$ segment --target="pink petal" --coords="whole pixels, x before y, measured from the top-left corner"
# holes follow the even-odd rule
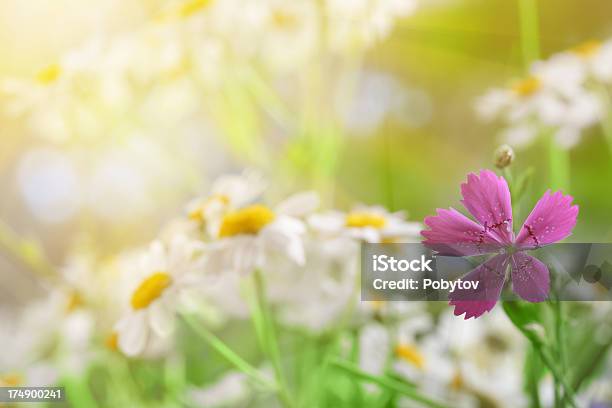
[[[553,243],[561,240],[569,236],[575,225],[579,209],[577,205],[571,205],[573,197],[569,195],[564,195],[560,192],[551,193],[549,189],[538,202],[530,214],[525,221],[516,239],[516,247],[523,249],[530,249]]]
[[[462,202],[467,209],[486,230],[501,243],[506,244],[511,244],[513,240],[511,196],[506,180],[502,177],[488,170],[481,170],[479,176],[473,173],[468,174],[467,182],[461,185],[461,190],[463,198]]]
[[[477,318],[489,311],[494,307],[500,295],[505,279],[505,272],[508,261],[508,255],[504,254],[500,254],[490,259],[467,274],[460,280],[479,282],[477,289],[455,289],[455,291],[449,294],[450,304],[455,307],[454,314],[459,316],[465,313],[464,319]]]
[[[531,302],[538,302],[548,299],[550,281],[549,271],[546,265],[539,260],[522,252],[518,252],[512,255],[511,266],[512,264],[512,283],[513,291],[522,298]]]
[[[429,248],[438,252],[443,255],[466,256],[494,252],[501,248],[498,240],[491,236],[482,226],[471,220],[453,208],[447,210],[443,209],[437,209],[437,216],[430,216],[425,218],[424,223],[431,229],[420,232],[426,238],[422,243]]]

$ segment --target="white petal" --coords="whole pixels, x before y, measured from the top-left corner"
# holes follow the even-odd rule
[[[495,89],[490,91],[482,97],[477,100],[476,107],[476,111],[481,118],[487,121],[492,120],[499,115],[501,111],[507,108],[510,98],[508,91],[504,90]]]
[[[148,312],[149,322],[153,331],[160,337],[167,337],[174,331],[174,312],[168,303],[165,299],[159,299],[150,306]]]
[[[420,223],[412,222],[392,222],[383,229],[383,235],[391,237],[418,237],[423,227]]]
[[[274,228],[270,227],[264,229],[261,233],[261,238],[268,251],[280,253],[292,260],[299,265],[303,265],[305,261],[304,249],[302,237],[294,232],[280,227]]]
[[[575,146],[580,140],[581,134],[580,130],[570,127],[565,127],[559,129],[554,135],[556,143],[563,149],[569,149]]]
[[[319,232],[324,233],[333,234],[341,232],[342,229],[345,224],[345,217],[343,213],[337,212],[330,212],[323,214],[314,214],[308,218],[308,223],[310,227]]]
[[[527,126],[518,126],[510,128],[503,132],[502,138],[508,143],[513,146],[518,148],[520,147],[524,147],[532,141],[536,135],[536,131],[532,128]]]
[[[278,216],[274,222],[268,225],[265,229],[274,229],[279,230],[285,233],[303,234],[307,231],[303,222],[296,218],[288,216]]]
[[[239,207],[253,201],[265,190],[266,184],[260,174],[254,171],[245,171],[242,175],[238,176],[234,175],[221,177],[214,183],[212,190],[214,194],[221,195],[228,197],[232,206]]]
[[[166,251],[162,242],[158,241],[155,241],[151,243],[148,251],[145,256],[145,265],[144,267],[147,273],[151,273],[155,271],[167,271],[167,266]]]
[[[261,255],[255,238],[247,237],[242,237],[240,238],[235,238],[233,247],[230,255],[232,271],[241,275],[245,275],[253,272],[255,268],[259,263]]]
[[[127,317],[118,323],[117,327],[118,331],[118,345],[122,352],[129,356],[135,356],[143,352],[147,342],[148,333],[145,314],[142,312],[137,312]]]
[[[320,204],[320,198],[317,192],[310,191],[294,194],[279,204],[276,208],[276,213],[297,217],[303,217],[316,210]]]
[[[349,231],[349,236],[352,238],[365,241],[371,243],[379,243],[381,240],[381,238],[379,230],[374,228],[368,227],[362,228],[351,228]]]

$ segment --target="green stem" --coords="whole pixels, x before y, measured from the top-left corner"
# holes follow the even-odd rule
[[[549,145],[549,166],[550,188],[555,189],[560,189],[567,193],[570,187],[570,166],[569,151],[558,146],[554,139],[555,138],[551,135],[548,141]]]
[[[542,347],[542,344],[534,342],[533,344],[536,351],[537,351],[545,365],[546,365],[552,374],[556,382],[562,387],[565,394],[565,399],[572,408],[577,408],[577,406],[572,388],[571,387],[564,377],[562,372],[559,369],[554,359],[547,350]]]
[[[41,276],[47,278],[55,278],[56,276],[54,268],[46,258],[42,250],[39,245],[32,241],[26,240],[17,235],[8,225],[0,221],[0,246],[31,270]]]
[[[336,359],[330,362],[335,366],[350,373],[355,377],[361,380],[376,384],[388,389],[402,394],[413,400],[418,402],[426,406],[436,408],[446,408],[446,406],[439,402],[430,399],[421,394],[413,388],[401,382],[387,376],[376,376],[363,371],[353,364],[346,361]]]
[[[554,301],[555,311],[555,329],[558,352],[558,354],[561,370],[565,372],[567,368],[565,337],[564,308],[562,302],[557,299]]]
[[[91,392],[88,382],[89,375],[88,373],[80,377],[74,376],[67,376],[62,382],[65,387],[67,396],[70,402],[75,406],[90,408],[97,408],[98,405]]]
[[[540,46],[539,23],[537,0],[518,0],[520,30],[521,46],[523,57],[523,62],[525,69],[528,69],[531,63],[540,58]],[[551,188],[556,189],[568,190],[570,186],[570,180],[569,151],[559,148],[552,135],[549,140],[549,167]]]
[[[558,298],[554,300],[553,308],[554,306],[555,324],[555,334],[557,349],[557,357],[559,362],[559,366],[562,373],[567,373],[567,361],[566,357],[565,334],[564,311],[563,305]],[[563,399],[559,400],[563,402]]]
[[[270,359],[272,363],[278,387],[278,391],[280,399],[286,406],[291,407],[295,405],[289,391],[286,379],[283,373],[280,352],[276,335],[276,331],[272,317],[270,307],[267,301],[264,278],[260,270],[256,270],[253,274],[255,289],[255,294],[258,307],[256,312],[261,314],[256,318],[260,318],[263,324],[263,337],[264,343],[263,345],[264,351]]]
[[[247,375],[255,381],[264,386],[271,389],[276,389],[277,387],[273,384],[257,369],[247,362],[241,357],[227,346],[224,342],[204,327],[204,325],[193,315],[186,314],[182,317],[196,333],[202,338],[217,352],[240,371]]]
[[[601,87],[599,92],[601,99],[603,103],[603,116],[601,120],[601,126],[606,139],[611,157],[612,155],[612,97],[609,91],[606,87]]]
[[[518,1],[521,47],[523,56],[523,62],[526,68],[535,60],[537,60],[540,56],[540,50],[539,27],[537,3],[536,0],[518,0]]]
[[[392,211],[395,210],[394,201],[393,171],[392,166],[392,152],[391,139],[390,132],[385,132],[385,135],[383,137],[383,156],[384,154],[382,166],[384,175],[383,176],[383,183],[385,187],[385,199],[387,208]]]

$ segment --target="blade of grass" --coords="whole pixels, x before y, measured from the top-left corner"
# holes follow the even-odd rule
[[[268,305],[263,275],[260,270],[256,270],[253,275],[257,302],[264,328],[264,351],[270,359],[272,363],[278,387],[278,393],[281,400],[286,406],[291,407],[295,406],[295,404],[289,390],[286,378],[283,372],[279,346],[269,304]]]
[[[376,384],[387,389],[401,394],[425,406],[435,408],[446,408],[447,406],[423,395],[412,387],[406,385],[401,382],[387,376],[376,376],[363,371],[352,363],[337,359],[331,361],[332,365],[349,373],[356,378],[360,380]]]
[[[203,339],[219,354],[235,367],[258,383],[267,388],[276,390],[278,388],[273,384],[257,369],[247,362],[241,357],[227,346],[224,342],[206,328],[204,326],[195,316],[188,314],[184,314],[183,318],[194,331],[197,334]]]

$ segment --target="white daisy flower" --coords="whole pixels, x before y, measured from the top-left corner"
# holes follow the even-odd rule
[[[393,368],[399,375],[416,384],[428,394],[444,398],[453,382],[455,371],[453,362],[445,349],[444,338],[440,336],[434,331],[433,323],[430,316],[424,313],[404,320],[398,326],[395,333],[393,352],[394,356]]]
[[[193,403],[194,407],[242,407],[250,406],[254,397],[258,394],[262,392],[261,386],[254,382],[242,372],[229,371],[213,382],[202,387],[192,387],[187,390],[186,398]],[[265,377],[273,382],[273,372],[270,366],[265,364],[258,368],[259,372]]]
[[[591,83],[593,79],[602,81],[609,72],[612,79],[612,45],[603,45],[597,42],[588,42],[569,50],[554,55],[546,60],[534,62],[526,78],[515,82],[508,88],[491,90],[476,102],[476,111],[483,120],[491,120],[499,118],[508,126],[502,133],[504,140],[516,147],[527,146],[538,134],[551,133],[561,148],[571,148],[579,142],[582,131],[601,120],[604,110],[602,102],[598,95],[596,87]]]
[[[582,63],[585,73],[594,79],[609,84],[612,80],[612,39],[605,42],[594,40],[589,40],[569,49],[563,54],[574,57]]]
[[[360,369],[369,374],[378,376],[384,374],[389,356],[391,344],[388,330],[381,323],[370,323],[362,328],[359,333],[358,341],[359,347],[359,365]],[[374,393],[380,388],[376,385],[370,384],[365,384],[364,387],[367,392]]]
[[[193,388],[188,391],[188,399],[193,402],[193,405],[197,407],[219,407],[242,406],[246,406],[253,391],[246,375],[239,372],[229,372],[221,377],[219,380],[214,383],[201,388]]]
[[[409,242],[418,240],[422,228],[420,223],[406,221],[404,213],[400,212],[391,213],[382,207],[378,206],[357,206],[352,211],[345,213],[338,211],[332,211],[320,214],[315,214],[309,217],[308,221],[310,226],[317,232],[325,236],[341,236],[373,243]]]
[[[298,193],[282,202],[274,208],[261,204],[253,204],[232,210],[226,213],[219,219],[218,226],[211,236],[214,240],[209,246],[208,267],[211,272],[234,272],[240,274],[247,274],[265,265],[270,256],[279,255],[284,256],[301,265],[305,262],[303,238],[306,231],[305,225],[300,218],[307,215],[317,207],[319,202],[318,195],[312,192]]]
[[[260,35],[258,57],[268,66],[276,70],[285,71],[301,66],[314,56],[317,49],[319,26],[318,12],[316,3],[308,0],[297,0],[289,2],[282,0],[256,0],[255,2],[261,9],[262,25],[259,31]]]
[[[267,185],[259,173],[250,171],[246,171],[239,175],[229,175],[218,178],[213,184],[209,195],[192,200],[187,206],[188,218],[196,223],[199,227],[205,227],[209,235],[213,235],[220,228],[219,223],[225,213],[231,210],[245,206],[255,200],[261,195]]]
[[[48,387],[56,385],[60,379],[60,372],[52,363],[39,361],[28,365],[23,371],[4,371],[0,370],[0,387]]]
[[[371,45],[383,39],[389,35],[397,19],[404,17],[414,12],[417,7],[417,1],[413,0],[330,0],[325,2],[325,10],[328,21],[330,44],[333,49],[341,51],[363,48]]]
[[[118,348],[130,357],[141,354],[151,342],[158,338],[168,338],[173,331],[176,309],[181,304],[182,296],[195,287],[200,282],[201,264],[196,256],[201,246],[197,243],[193,242],[182,236],[178,236],[167,246],[158,241],[152,243],[147,251],[141,258],[136,280],[130,292],[129,305],[129,311],[119,321],[115,326]]]
[[[451,386],[452,392],[472,394],[501,407],[525,406],[525,396],[522,390],[522,381],[521,372],[526,342],[503,313],[492,313],[481,319],[474,319],[469,322],[457,320],[451,313],[445,313],[442,318],[436,335],[445,342],[448,349],[457,359],[456,371]]]
[[[310,239],[305,241],[306,261],[302,266],[287,260],[276,261],[273,267],[266,271],[269,276],[267,280],[267,294],[271,303],[277,305],[277,314],[280,321],[287,326],[306,329],[312,333],[319,334],[329,329],[339,322],[349,307],[354,304],[358,295],[356,288],[358,282],[356,278],[359,272],[359,244],[349,239],[330,239],[316,240]]]
[[[4,314],[0,315],[2,322],[0,326],[0,343],[5,347],[5,352],[0,360],[0,374],[6,371],[20,373],[28,372],[28,365],[34,362],[38,362],[42,366],[58,358],[55,367],[60,368],[65,372],[80,374],[90,361],[92,355],[90,347],[94,332],[95,323],[92,311],[84,307],[84,299],[75,291],[70,288],[56,287],[44,297],[29,304],[19,313]]]

